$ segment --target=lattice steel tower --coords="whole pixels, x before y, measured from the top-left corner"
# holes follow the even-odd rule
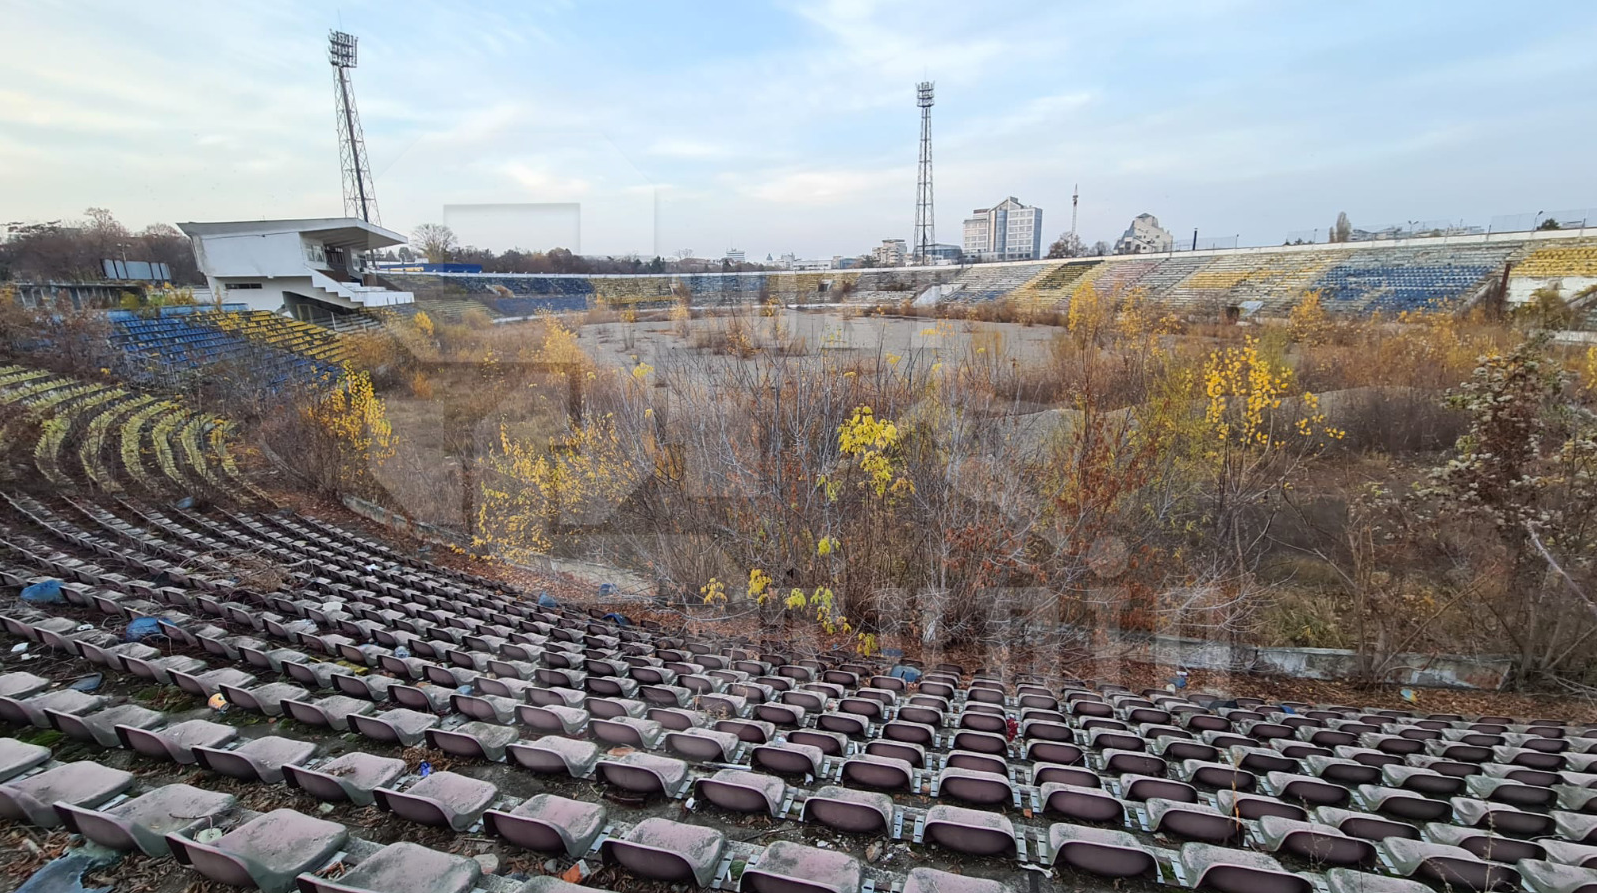
[[[933,104],[934,83],[929,81],[917,83],[917,104],[921,111],[920,145],[913,257],[913,263],[921,265],[929,262],[935,242],[934,228],[931,131],[930,126],[930,111]]]
[[[337,30],[329,32],[329,61],[335,72],[335,92],[343,193],[344,215],[350,217],[357,217],[370,223],[380,224],[372,178],[361,126],[353,95],[349,72],[357,63],[357,37]]]

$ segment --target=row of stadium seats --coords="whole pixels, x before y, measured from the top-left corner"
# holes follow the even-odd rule
[[[370,805],[454,848],[464,837],[492,842],[506,856],[531,850],[582,873],[590,861],[645,880],[709,889],[864,891],[879,889],[997,893],[1031,869],[1079,889],[1140,878],[1160,885],[1237,892],[1386,891],[1525,889],[1575,893],[1597,882],[1597,724],[1133,691],[1117,685],[848,656],[819,658],[737,641],[670,635],[656,626],[522,599],[505,587],[446,571],[301,516],[169,511],[68,501],[59,509],[16,495],[0,531],[0,581],[9,588],[62,578],[62,605],[10,607],[0,619],[8,633],[65,661],[53,679],[20,670],[0,676],[0,721],[57,732],[107,757],[59,764],[37,745],[0,744],[0,817],[50,828],[62,823],[101,844],[167,857],[224,883],[307,889],[393,889],[395,871],[453,891],[509,889],[437,854],[354,841],[344,825]],[[64,685],[85,670],[227,704],[227,712],[159,710]],[[238,584],[224,556],[244,551],[294,569],[274,591],[254,592]],[[755,819],[828,845],[766,844],[737,830]],[[215,796],[223,781],[242,799],[270,786],[278,807],[261,815]],[[106,629],[149,617],[158,623],[162,645],[124,641]],[[877,864],[867,851],[884,843],[913,849],[895,867]],[[355,869],[336,879],[313,874],[340,849]],[[959,866],[963,875],[901,875],[906,863]],[[163,765],[179,768],[186,788],[168,791]],[[106,764],[125,752],[144,779]],[[221,829],[221,840],[201,839],[200,826]]]
[[[910,299],[932,284],[956,283],[949,300],[976,304],[1005,298],[1035,309],[1061,309],[1087,285],[1107,294],[1139,288],[1148,300],[1179,309],[1207,310],[1257,301],[1265,313],[1283,313],[1310,290],[1321,292],[1329,308],[1344,312],[1405,311],[1465,298],[1505,263],[1515,262],[1514,277],[1597,277],[1597,240],[1582,239],[1541,247],[1525,240],[1462,245],[1351,246],[1239,254],[1186,254],[928,269],[874,269],[810,273],[714,274],[581,277],[452,276],[431,278],[497,309],[494,297],[564,297],[545,306],[551,310],[577,310],[588,298],[605,305],[662,304],[673,300],[676,287],[685,286],[699,305],[751,303],[767,300],[796,304],[832,300],[846,292],[849,301],[895,302]],[[498,313],[523,316],[546,305],[521,302]]]
[[[37,437],[30,446],[34,464],[44,479],[57,486],[81,485],[103,492],[137,491],[153,495],[172,491],[213,493],[247,503],[260,492],[245,482],[227,448],[228,426],[222,419],[188,410],[178,398],[165,399],[20,366],[0,366],[0,405],[20,408],[25,414],[0,430],[0,441],[26,450],[30,445],[16,443],[25,432]],[[24,419],[41,423],[25,427]]]
[[[113,314],[111,342],[125,350],[124,374],[129,379],[173,386],[181,379],[220,363],[250,369],[266,387],[275,389],[295,381],[313,381],[323,378],[335,379],[342,373],[330,358],[339,351],[327,349],[326,339],[319,340],[311,347],[329,359],[323,359],[280,346],[273,339],[295,339],[299,334],[274,325],[264,328],[259,320],[221,321],[230,315],[218,313],[152,317]],[[252,331],[261,333],[261,337],[251,337]]]

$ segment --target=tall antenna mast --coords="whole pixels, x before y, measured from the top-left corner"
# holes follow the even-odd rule
[[[329,32],[329,61],[335,72],[338,135],[342,176],[344,213],[347,217],[357,217],[369,223],[380,223],[372,178],[361,126],[352,91],[349,72],[357,63],[357,37],[337,30]]]
[[[1073,236],[1077,234],[1077,214],[1079,199],[1079,183],[1073,188],[1071,228],[1070,231]]]
[[[917,266],[929,263],[935,242],[934,229],[931,132],[930,125],[930,111],[933,104],[934,90],[933,81],[917,83],[917,104],[921,111],[920,145],[914,242],[914,262]]]

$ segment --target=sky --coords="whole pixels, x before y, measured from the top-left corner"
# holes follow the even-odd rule
[[[107,207],[127,224],[339,215],[343,213],[327,30],[340,27],[360,38],[359,66],[352,74],[383,224],[402,233],[447,218],[466,241],[497,250],[578,239],[581,253],[720,256],[726,249],[807,257],[862,254],[883,239],[912,237],[919,127],[915,82],[932,79],[936,240],[958,244],[963,217],[1012,195],[1043,210],[1046,241],[1069,229],[1071,190],[1080,184],[1080,237],[1113,241],[1136,213],[1153,213],[1180,239],[1237,237],[1242,244],[1279,244],[1288,233],[1324,232],[1343,210],[1360,229],[1419,220],[1486,224],[1494,215],[1597,206],[1597,17],[1589,0],[1532,3],[1189,0],[1182,2],[826,2],[550,0],[455,2],[230,3],[0,0],[7,49],[0,56],[0,222],[76,218],[89,206]],[[529,205],[526,216],[474,213],[471,205]]]

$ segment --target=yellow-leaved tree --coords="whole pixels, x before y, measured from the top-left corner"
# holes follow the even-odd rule
[[[515,439],[507,428],[501,428],[499,449],[488,456],[479,499],[476,545],[512,561],[523,561],[533,556],[547,554],[554,546],[553,536],[562,524],[588,524],[600,522],[635,490],[644,477],[642,467],[622,442],[613,416],[607,414],[573,426],[565,439],[546,445]]]
[[[327,492],[369,495],[374,482],[372,468],[391,457],[395,450],[394,437],[383,400],[376,395],[370,375],[366,372],[346,368],[338,381],[330,386],[309,391],[299,407],[298,413],[304,438],[289,458],[310,475],[318,486]]]
[[[1204,452],[1211,484],[1209,516],[1223,542],[1232,547],[1234,554],[1241,554],[1244,510],[1265,500],[1271,492],[1289,485],[1287,480],[1303,461],[1344,436],[1342,431],[1328,424],[1316,395],[1297,389],[1291,368],[1261,352],[1258,338],[1247,338],[1242,346],[1213,350],[1206,359],[1203,380],[1205,402],[1203,415],[1207,446]]]

